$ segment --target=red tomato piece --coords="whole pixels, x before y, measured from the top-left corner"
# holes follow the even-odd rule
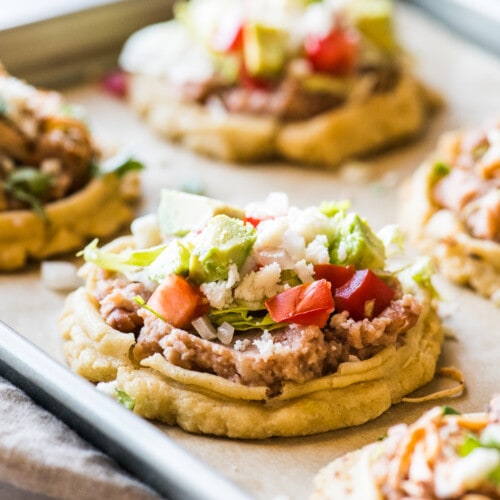
[[[271,220],[273,217],[268,216],[270,217],[259,218],[245,215],[243,221],[244,223],[248,223],[252,225],[252,226],[256,228],[259,224],[265,220]]]
[[[327,321],[335,306],[332,296],[330,284],[327,280],[322,279],[311,283],[298,285],[282,292],[267,300],[265,305],[272,319],[277,322],[295,323],[303,325],[315,325],[321,328],[325,326]]]
[[[344,266],[335,264],[314,264],[315,278],[318,279],[325,279],[330,282],[332,291],[340,287],[352,278],[355,272],[355,269],[353,265]]]
[[[357,55],[359,46],[359,37],[354,31],[345,29],[335,28],[327,35],[323,37],[312,35],[307,36],[304,43],[304,48],[307,56],[313,67],[316,71],[344,75],[348,74],[353,70]]]
[[[178,328],[185,328],[195,319],[208,311],[208,305],[204,296],[200,291],[198,287],[190,284],[184,277],[173,274],[166,277],[164,281],[156,288],[147,303],[148,306],[163,317],[167,322]]]
[[[351,317],[356,321],[365,318],[372,318],[377,316],[390,304],[396,292],[374,273],[370,270],[366,269],[364,270],[356,271],[353,277],[341,287],[334,291],[334,299],[338,313],[345,310],[349,311]]]
[[[225,53],[240,52],[243,48],[243,40],[244,22],[239,16],[233,16],[231,17],[226,17],[222,23],[218,27],[211,41],[212,48],[218,52]]]

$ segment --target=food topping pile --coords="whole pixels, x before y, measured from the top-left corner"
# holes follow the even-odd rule
[[[384,499],[417,499],[422,500],[467,498],[481,500],[500,498],[500,397],[496,396],[491,402],[489,412],[484,414],[463,415],[448,407],[436,408],[426,413],[417,421],[411,425],[401,424],[391,428],[386,439],[378,446],[379,454],[374,459],[372,471]]]
[[[136,219],[132,225],[134,247],[117,252],[106,247],[99,249],[95,240],[81,252],[88,263],[84,268],[88,276],[94,273],[94,295],[101,313],[107,324],[120,331],[137,335],[133,355],[138,361],[159,351],[172,364],[188,369],[208,372],[247,385],[265,385],[276,388],[285,380],[300,382],[335,372],[340,362],[367,359],[387,346],[404,343],[404,333],[416,324],[422,309],[416,293],[420,283],[430,287],[430,269],[419,263],[398,276],[385,269],[385,245],[360,215],[348,211],[348,204],[331,202],[301,210],[290,205],[284,193],[272,193],[265,202],[250,204],[243,210],[206,197],[163,189],[159,213]]]
[[[438,157],[433,167],[432,198],[437,205],[459,217],[467,230],[473,237],[500,243],[500,124],[496,124],[480,130],[445,136],[438,149]]]
[[[274,116],[285,121],[304,120],[350,101],[364,98],[367,94],[389,91],[397,84],[401,67],[401,53],[395,41],[392,24],[392,2],[388,0],[313,1],[307,0],[287,0],[279,2],[194,0],[175,4],[175,20],[162,25],[156,25],[133,36],[121,57],[122,67],[131,73],[162,74],[182,100],[208,105],[214,110]],[[151,57],[154,45],[163,47],[159,56]]]
[[[49,202],[61,199],[83,188],[94,175],[111,171],[124,172],[133,169],[140,169],[142,165],[126,157],[109,159],[108,163],[101,162],[101,155],[94,143],[80,108],[69,105],[58,92],[40,90],[4,72],[0,66],[0,212],[30,208],[43,217],[44,212],[43,205]]]

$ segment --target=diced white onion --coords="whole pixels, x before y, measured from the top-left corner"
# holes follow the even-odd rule
[[[221,343],[225,344],[226,345],[230,343],[232,341],[234,333],[234,327],[227,322],[224,322],[218,327],[217,332],[217,336]]]
[[[218,335],[216,330],[210,322],[206,316],[201,316],[192,321],[192,325],[200,336],[202,338],[206,340],[211,340],[216,339]]]
[[[44,286],[49,289],[63,291],[74,290],[83,284],[83,280],[77,275],[77,266],[69,262],[61,261],[44,261],[41,265],[41,279]]]

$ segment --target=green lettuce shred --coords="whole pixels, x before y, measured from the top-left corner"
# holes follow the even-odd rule
[[[106,270],[116,271],[124,273],[135,269],[139,267],[144,267],[150,265],[167,246],[164,244],[155,246],[147,249],[129,250],[125,250],[120,253],[117,253],[98,248],[98,239],[94,239],[82,250],[76,256],[83,256],[85,261],[93,263]]]
[[[114,174],[120,177],[124,176],[127,173],[133,171],[139,171],[144,169],[144,164],[137,160],[127,153],[121,153],[105,160],[99,164],[94,166],[94,170],[96,171],[96,175],[101,175]]]
[[[430,259],[425,257],[423,257],[418,259],[412,267],[412,272],[411,276],[414,281],[429,291],[432,297],[436,299],[441,299],[439,294],[432,283],[433,269]]]
[[[219,327],[222,323],[227,322],[233,326],[236,331],[246,331],[254,329],[269,330],[280,328],[286,325],[285,323],[278,323],[274,322],[267,312],[266,310],[250,311],[244,307],[235,307],[219,310],[213,309],[207,314],[211,322]]]
[[[116,398],[118,402],[124,406],[126,408],[130,410],[133,410],[135,406],[135,399],[124,391],[118,388],[115,389],[116,394]]]

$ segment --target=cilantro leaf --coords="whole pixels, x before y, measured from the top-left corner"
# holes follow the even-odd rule
[[[103,175],[112,173],[120,177],[131,171],[139,171],[143,169],[145,165],[128,154],[123,153],[114,156],[105,160],[100,164],[95,166],[98,174]]]
[[[43,206],[43,198],[54,182],[54,177],[39,170],[33,167],[20,167],[12,170],[4,182],[3,187],[4,191],[14,198],[28,204],[40,217],[45,218],[46,216]]]

